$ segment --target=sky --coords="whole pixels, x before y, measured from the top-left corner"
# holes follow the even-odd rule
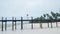
[[[26,14],[29,14],[29,17],[33,16],[34,17],[40,17],[42,15],[48,13],[49,15],[51,11],[55,12],[59,12],[60,10],[60,0],[0,0],[0,17],[3,17],[1,16],[6,17],[12,17],[12,16],[16,17],[20,17],[23,16],[21,17],[26,17]]]

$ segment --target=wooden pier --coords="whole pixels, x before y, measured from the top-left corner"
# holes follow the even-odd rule
[[[5,32],[7,30],[7,22],[12,22],[12,31],[14,31],[14,29],[16,30],[17,28],[16,27],[18,26],[16,24],[17,21],[21,22],[21,31],[23,29],[23,23],[24,21],[32,21],[32,23],[31,23],[31,29],[33,29],[33,21],[35,21],[35,20],[33,20],[33,17],[32,16],[30,20],[23,19],[23,17],[20,17],[21,19],[19,20],[16,19],[16,17],[12,17],[12,19],[11,20],[9,20],[6,17],[4,21],[4,17],[2,17],[2,19],[0,19],[0,21],[2,23],[2,28],[1,28],[2,32],[4,27],[3,27],[3,24],[5,22]],[[54,18],[53,20],[48,20],[47,19],[45,20],[47,22],[47,25],[49,29],[49,23],[51,23],[51,28],[53,28],[53,25],[52,24],[53,22],[56,22],[56,27],[58,27],[58,25],[57,22],[60,22],[60,19],[56,20]],[[40,22],[40,28],[44,28],[42,27],[42,23]],[[37,20],[37,21],[41,21],[41,20]],[[14,25],[15,22],[15,25]],[[42,20],[43,21],[43,20]],[[15,27],[14,27],[15,26]]]

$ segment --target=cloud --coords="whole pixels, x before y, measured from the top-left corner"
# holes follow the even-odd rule
[[[48,13],[52,10],[55,11],[60,10],[60,1],[59,3],[60,0],[0,0],[0,13],[1,15],[0,16],[25,16],[28,12],[30,16],[41,16],[39,14]],[[41,12],[42,10],[42,13]],[[45,12],[44,13],[44,11],[45,11]]]

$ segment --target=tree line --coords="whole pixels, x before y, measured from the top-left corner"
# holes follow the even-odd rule
[[[51,11],[51,15],[49,14],[43,14],[42,16],[32,19],[34,20],[33,23],[35,23],[44,22],[42,23],[47,22],[44,20],[50,20],[57,19],[55,20],[59,19],[60,15],[60,13],[55,12],[57,13],[55,13]],[[32,21],[29,22],[32,23]],[[39,20],[41,21],[36,21]],[[43,20],[43,21],[42,22],[42,20]]]

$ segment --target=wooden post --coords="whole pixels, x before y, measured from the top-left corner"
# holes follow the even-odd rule
[[[49,21],[47,19],[47,25],[49,29]]]
[[[58,27],[58,23],[56,21],[56,27]]]
[[[16,29],[16,17],[15,19],[15,31]]]
[[[41,27],[41,20],[40,22],[40,29]]]
[[[23,28],[23,17],[21,17],[21,31]]]
[[[12,30],[14,30],[14,17],[12,17]]]
[[[3,30],[3,16],[2,18],[2,32]]]
[[[32,21],[32,25],[31,26],[33,30],[33,17],[31,17]]]
[[[52,27],[52,21],[51,23],[51,29]]]
[[[41,24],[40,27],[41,29]],[[40,23],[41,23],[41,22],[40,21]]]
[[[6,22],[5,20],[5,31],[7,28],[7,18],[5,18]]]
[[[48,23],[48,29],[49,27],[49,21]]]
[[[40,23],[40,27],[42,28],[42,23]]]

